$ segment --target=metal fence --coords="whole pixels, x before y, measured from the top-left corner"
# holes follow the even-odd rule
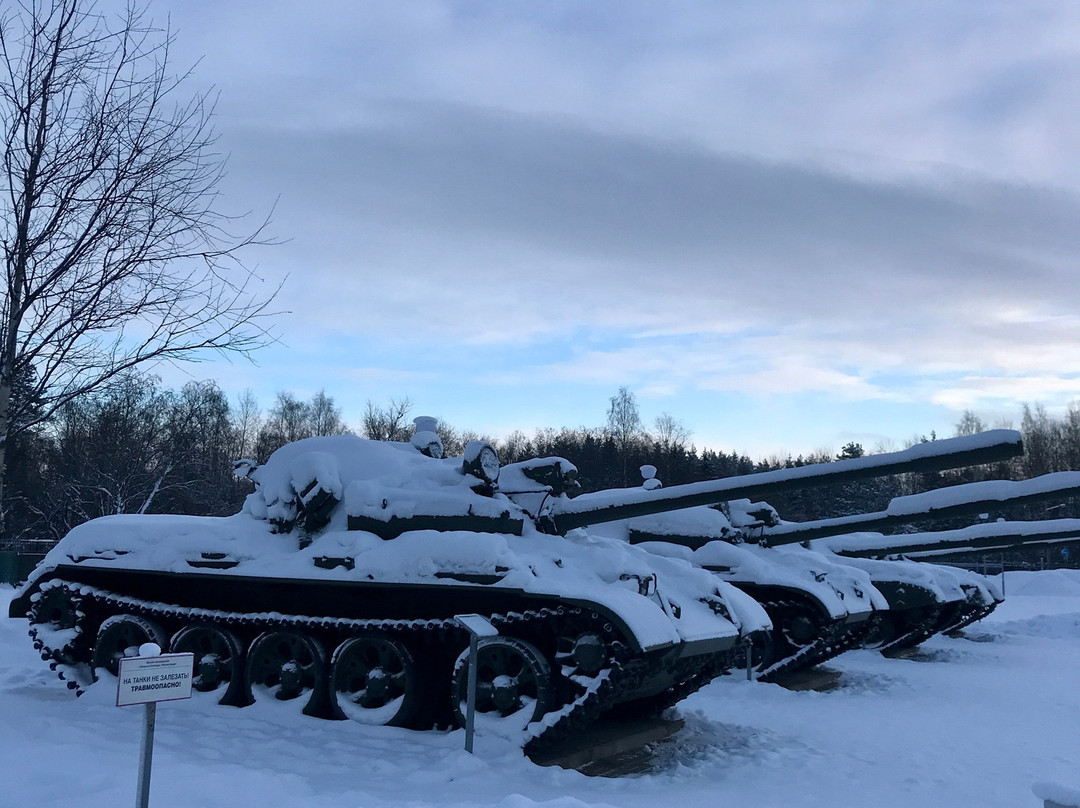
[[[57,542],[43,539],[22,539],[5,541],[0,546],[0,584],[14,584],[26,579],[32,569]]]

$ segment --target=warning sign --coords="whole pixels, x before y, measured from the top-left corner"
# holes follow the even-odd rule
[[[147,657],[126,657],[119,660],[117,707],[163,701],[186,699],[191,697],[194,657],[194,653],[179,653]]]

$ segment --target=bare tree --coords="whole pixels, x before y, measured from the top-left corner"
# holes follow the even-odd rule
[[[24,0],[0,13],[0,241],[3,251],[4,289],[0,304],[0,494],[2,498],[5,443],[17,430],[31,428],[80,395],[102,388],[125,372],[148,362],[198,358],[204,350],[247,353],[269,340],[262,323],[273,294],[261,297],[252,291],[257,278],[238,261],[238,250],[262,241],[262,226],[246,237],[229,232],[234,220],[217,209],[217,188],[224,166],[211,124],[214,100],[205,92],[186,95],[187,71],[175,72],[170,63],[171,32],[155,28],[137,4],[115,19],[95,10],[92,0]],[[13,379],[34,378],[28,396],[12,396]],[[19,400],[36,401],[35,416],[27,418]]]
[[[234,424],[236,439],[236,446],[233,459],[246,458],[254,451],[254,447],[262,422],[262,416],[256,399],[250,387],[239,396]]]
[[[986,427],[982,419],[969,409],[965,409],[962,414],[960,421],[955,425],[955,436],[960,437],[973,435],[985,431]]]
[[[407,397],[399,400],[391,399],[385,407],[379,407],[368,399],[362,422],[362,432],[364,437],[374,440],[391,441],[407,441],[411,435],[411,422],[407,419],[412,405]]]
[[[310,406],[288,391],[279,391],[274,404],[269,410],[259,432],[255,446],[255,454],[260,462],[264,462],[272,452],[286,444],[312,436],[310,413]]]
[[[309,405],[309,416],[311,423],[312,434],[318,436],[327,436],[338,435],[346,433],[347,429],[341,417],[341,409],[336,405],[333,397],[326,394],[325,390],[321,390],[313,396]]]
[[[660,462],[664,481],[670,478],[673,459],[685,455],[691,432],[683,423],[665,411],[654,419],[655,432],[654,447]]]
[[[665,452],[684,449],[692,433],[684,424],[669,413],[665,412],[655,418],[654,424],[655,432],[655,440],[661,450]]]
[[[162,512],[213,515],[235,513],[248,487],[232,479],[231,463],[238,440],[227,397],[213,381],[189,382],[179,391],[164,390],[154,376],[128,372],[115,384],[77,399],[59,409],[42,436],[38,486],[22,489],[26,508],[35,516],[33,536],[58,538],[80,522],[106,514]],[[29,520],[17,507],[10,516],[9,535]],[[18,466],[12,465],[13,480],[18,480]]]
[[[622,459],[622,485],[628,485],[628,457],[632,447],[641,440],[643,434],[639,412],[634,394],[626,387],[620,387],[618,393],[610,398],[610,404],[607,415],[607,429]]]

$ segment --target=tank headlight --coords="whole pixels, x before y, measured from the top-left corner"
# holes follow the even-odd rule
[[[476,477],[493,486],[497,483],[500,472],[500,462],[496,450],[489,442],[481,440],[473,440],[466,445],[463,460],[463,469],[465,473]]]

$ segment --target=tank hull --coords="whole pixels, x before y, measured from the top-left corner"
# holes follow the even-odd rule
[[[566,715],[528,734],[529,752],[554,743],[617,706],[669,693],[687,695],[739,662],[736,637],[713,638],[642,649],[629,646],[626,627],[617,616],[594,603],[510,590],[495,592],[479,587],[433,586],[413,590],[344,583],[330,587],[297,581],[162,573],[142,574],[62,567],[38,581],[38,586],[12,603],[11,614],[26,606],[36,647],[71,688],[79,692],[106,673],[96,666],[93,639],[110,618],[131,616],[151,622],[165,637],[174,638],[192,626],[219,631],[236,638],[248,654],[258,638],[273,632],[298,634],[317,648],[325,670],[299,698],[303,713],[319,718],[342,718],[334,703],[328,662],[336,649],[360,638],[374,637],[402,644],[415,664],[417,695],[407,714],[390,723],[418,729],[453,725],[458,720],[449,697],[455,662],[469,646],[468,634],[454,618],[454,609],[483,614],[502,635],[527,642],[550,663],[566,662],[565,638],[594,632],[611,651],[602,668],[556,678],[552,697]],[[69,599],[77,616],[72,625],[52,625],[48,614],[35,614],[33,594],[47,594],[55,602],[58,593]],[[243,707],[253,701],[251,684],[231,687],[219,695],[221,702]],[[245,662],[239,658],[234,672],[241,677]]]
[[[636,552],[604,565],[593,560],[611,549],[600,538],[571,541],[558,537],[422,531],[386,541],[363,531],[327,531],[298,552],[294,535],[274,534],[245,518],[111,517],[78,528],[47,557],[11,602],[10,615],[30,618],[30,632],[41,655],[77,693],[112,673],[116,658],[146,640],[172,651],[194,650],[208,685],[206,696],[240,707],[269,696],[319,718],[347,718],[419,729],[454,726],[462,721],[458,671],[470,645],[458,616],[483,615],[499,632],[490,651],[489,686],[523,667],[535,682],[514,699],[518,709],[492,707],[488,729],[521,743],[530,753],[552,745],[612,710],[660,710],[744,661],[743,635],[725,614],[737,613],[743,604],[729,603],[708,576],[685,565]],[[369,707],[352,703],[369,699],[376,677],[393,668],[401,689]],[[371,671],[364,655],[391,659]]]

